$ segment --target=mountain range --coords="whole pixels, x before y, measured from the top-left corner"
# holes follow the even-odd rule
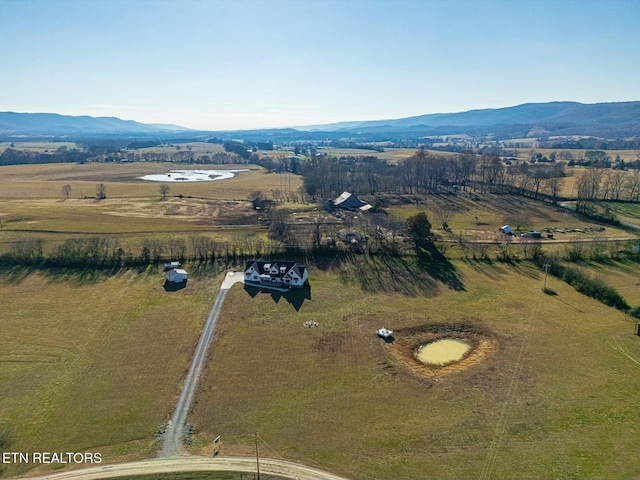
[[[7,135],[53,135],[112,134],[150,134],[160,132],[184,132],[190,129],[174,125],[150,124],[145,124],[130,120],[124,120],[114,117],[101,117],[61,115],[53,113],[28,113],[0,112],[0,134]]]
[[[398,138],[405,134],[412,137],[453,134],[486,135],[490,134],[500,138],[515,138],[528,135],[533,131],[538,135],[579,135],[621,139],[629,137],[640,137],[640,101],[587,104],[575,102],[530,103],[504,108],[472,110],[464,112],[428,114],[397,119],[362,121],[350,121],[320,125],[302,126],[284,129],[269,129],[244,131],[250,137],[279,137],[290,139],[322,138],[323,133],[332,138],[354,136],[363,140],[368,138],[377,140]],[[113,117],[70,116],[48,113],[26,113],[0,112],[0,136],[19,135],[85,136],[92,135],[169,135],[231,133],[227,132],[201,132],[174,125],[145,124]]]

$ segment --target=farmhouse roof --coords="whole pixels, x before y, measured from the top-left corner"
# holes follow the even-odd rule
[[[360,200],[353,194],[345,191],[339,196],[334,200],[334,207],[352,211],[356,211],[358,210],[365,211],[371,208],[372,206]]]
[[[255,261],[250,261],[246,262],[245,271],[247,271],[252,265],[259,275],[269,274],[269,270],[276,266],[278,273],[270,275],[277,277],[283,276],[291,270],[301,277],[307,266],[299,265],[295,262],[291,261],[271,261],[257,260]]]

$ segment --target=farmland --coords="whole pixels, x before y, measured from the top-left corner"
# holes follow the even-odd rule
[[[605,230],[590,230],[598,225],[557,206],[522,196],[460,191],[426,195],[383,195],[380,205],[400,222],[426,211],[449,261],[431,262],[412,254],[397,256],[345,253],[328,259],[319,255],[310,270],[311,295],[298,310],[284,299],[262,293],[252,298],[239,284],[232,288],[223,307],[207,367],[189,421],[197,427],[188,453],[210,455],[212,438],[222,434],[222,455],[254,455],[254,432],[260,436],[261,455],[296,461],[357,479],[418,478],[513,478],[514,472],[529,471],[532,478],[629,478],[640,469],[636,458],[639,415],[630,400],[639,392],[640,343],[634,334],[634,319],[577,292],[551,275],[546,282],[553,295],[541,294],[545,273],[524,259],[526,242],[513,238],[507,262],[494,261],[505,238],[497,229],[505,223],[523,222],[523,229],[549,230],[555,237],[541,240],[544,250],[563,253],[567,242],[635,241],[637,235],[628,228],[606,226]],[[152,261],[122,268],[42,267],[33,264],[0,266],[0,311],[4,311],[0,347],[0,427],[9,426],[12,451],[100,451],[106,463],[156,456],[159,446],[155,435],[169,417],[200,332],[226,267],[207,268],[191,254],[189,239],[195,235],[245,246],[249,255],[258,238],[267,242],[267,228],[249,200],[255,191],[297,190],[303,184],[299,175],[270,173],[254,165],[227,165],[214,168],[249,169],[228,180],[171,184],[165,199],[157,183],[139,180],[141,175],[185,168],[184,164],[137,163],[32,165],[3,167],[0,182],[0,255],[11,251],[25,239],[43,239],[46,253],[70,238],[108,237],[138,258],[143,239],[184,239],[186,267],[192,273],[186,289],[165,292],[161,270]],[[416,343],[446,335],[467,340],[473,352],[455,368],[437,370],[412,360]],[[591,247],[586,247],[583,268],[617,288],[631,306],[637,305],[638,264],[623,258],[600,263],[586,259]],[[319,212],[319,205],[280,201],[274,206],[303,232],[323,217],[322,238],[335,234],[342,221],[367,230],[369,218],[349,214],[344,221]],[[487,258],[476,260],[462,251],[463,242],[485,244]],[[374,335],[381,326],[394,330],[395,341],[388,344]],[[632,204],[615,204],[624,218],[638,222]],[[437,219],[444,206],[452,211],[446,231]],[[4,467],[8,475],[25,474],[29,465]],[[96,200],[96,184],[105,184],[107,198]],[[305,328],[307,320],[317,321],[318,328]],[[68,199],[62,186],[72,186]]]
[[[456,290],[432,280],[419,296],[393,294],[393,275],[386,284],[378,278],[389,267],[376,262],[313,274],[312,300],[297,312],[285,302],[276,303],[266,294],[249,301],[246,293],[239,287],[229,292],[207,374],[193,416],[203,454],[214,436],[223,435],[225,453],[250,453],[252,432],[257,431],[271,448],[268,455],[278,455],[358,478],[476,478],[491,473],[491,478],[510,478],[525,470],[532,479],[576,475],[588,478],[627,478],[640,468],[636,458],[638,412],[628,400],[637,394],[640,350],[631,319],[582,296],[560,281],[548,280],[557,297],[541,295],[542,275],[536,270],[505,265],[488,266],[455,262],[453,271],[465,288]],[[468,369],[423,380],[394,354],[395,344],[386,344],[373,334],[382,325],[394,330],[397,344],[413,327],[453,324],[472,326],[499,345],[493,353]],[[312,319],[320,326],[307,330],[302,323]]]

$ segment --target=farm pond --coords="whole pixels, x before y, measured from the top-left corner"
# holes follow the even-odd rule
[[[426,364],[439,365],[443,365],[460,360],[461,360],[470,348],[468,344],[456,339],[444,339],[424,345],[420,348],[417,355],[419,360]]]
[[[249,169],[241,169],[237,170],[172,170],[165,174],[151,174],[140,177],[139,179],[160,182],[186,182],[209,181],[228,179],[234,177],[237,172],[249,171]]]

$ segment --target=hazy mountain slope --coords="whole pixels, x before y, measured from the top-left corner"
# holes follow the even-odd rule
[[[501,125],[536,125],[579,128],[611,127],[616,125],[627,128],[638,128],[640,134],[640,101],[632,102],[584,104],[574,102],[531,103],[505,108],[474,110],[456,113],[429,114],[392,120],[384,120],[353,122],[341,122],[333,124],[298,127],[299,130],[334,131],[347,131],[362,129],[388,127],[394,129],[422,126],[431,127],[485,127]]]
[[[28,113],[0,112],[0,133],[9,133],[33,135],[33,134],[56,135],[87,133],[113,134],[120,133],[149,133],[163,131],[181,131],[188,130],[181,127],[170,125],[149,125],[129,120],[124,120],[114,117],[71,116],[48,113]]]

